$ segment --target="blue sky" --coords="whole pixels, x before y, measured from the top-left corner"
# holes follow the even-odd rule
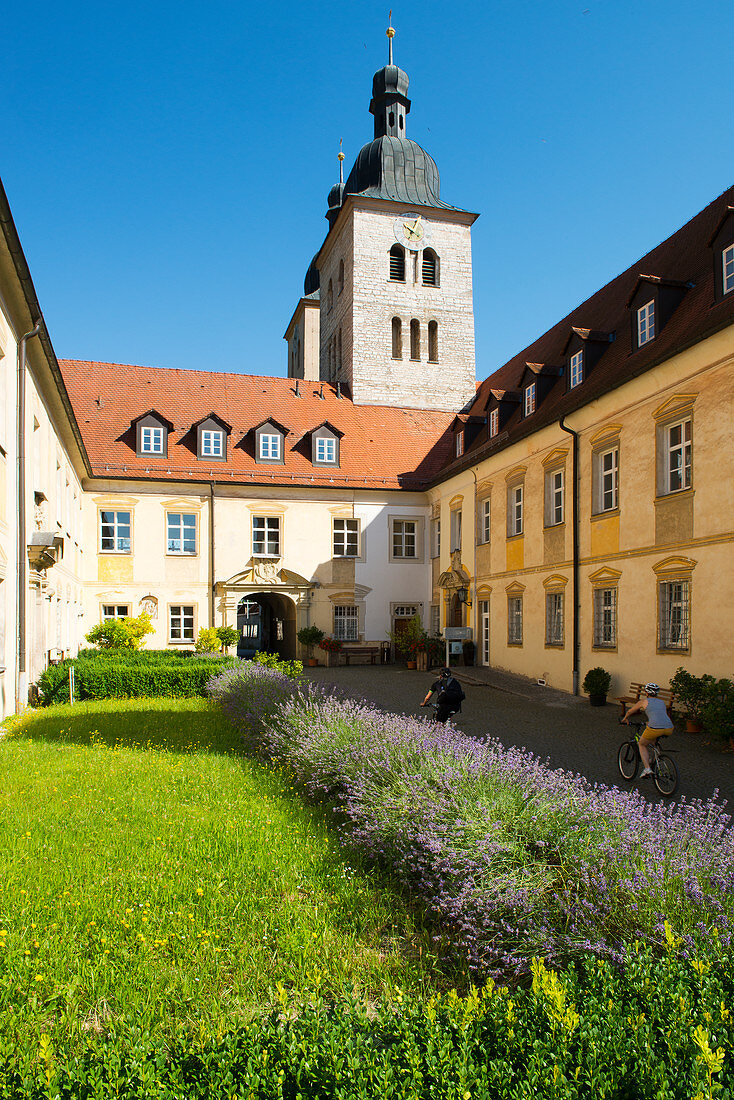
[[[71,5],[39,3],[31,11],[16,4],[4,15],[2,178],[58,356],[262,374],[285,374],[285,328],[302,290],[304,273],[325,232],[326,194],[338,177],[336,153],[343,137],[347,170],[373,130],[368,108],[373,72],[387,61],[387,7],[373,2],[296,4],[158,2],[103,5],[82,0]],[[473,233],[478,378],[486,376],[734,182],[734,156],[730,120],[734,5],[710,0],[535,0],[456,4],[411,0],[394,8],[396,62],[409,73],[412,105],[407,132],[438,161],[444,200],[481,213]]]

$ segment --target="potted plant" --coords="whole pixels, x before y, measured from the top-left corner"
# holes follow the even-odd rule
[[[475,662],[475,643],[469,639],[465,639],[462,643],[462,653],[464,666],[473,666]]]
[[[324,637],[324,632],[318,626],[312,625],[301,628],[297,633],[297,641],[307,649],[307,662],[309,666],[313,667],[318,665],[318,661],[313,655],[313,648],[321,643]]]
[[[582,690],[589,695],[590,706],[602,706],[606,705],[606,698],[611,682],[611,674],[601,667],[596,667],[589,670],[584,679],[582,686]]]
[[[333,667],[338,664],[339,654],[342,648],[342,643],[340,639],[329,637],[323,637],[318,643],[319,648],[323,650],[327,653],[327,663],[329,667]]]
[[[730,746],[734,748],[734,682],[725,678],[718,679],[710,678],[712,682],[707,685],[706,698],[702,713],[703,723],[708,734],[719,738]]]
[[[700,677],[690,673],[684,667],[679,667],[670,681],[670,687],[674,694],[676,702],[682,704],[685,710],[686,732],[695,733],[700,733],[703,728],[704,713],[711,688],[716,682],[713,676],[706,674]]]
[[[390,638],[394,645],[397,653],[405,660],[408,668],[413,669],[417,668],[419,648],[421,652],[426,650],[426,635],[423,629],[420,618],[416,615],[407,622],[401,631],[390,632]]]

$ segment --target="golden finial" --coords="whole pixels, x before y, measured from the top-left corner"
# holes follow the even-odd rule
[[[345,158],[342,148],[342,139],[340,139],[340,146],[338,154],[339,167],[340,175],[340,184],[343,184],[343,162]]]
[[[396,33],[394,28],[392,27],[391,22],[392,11],[390,8],[389,15],[389,25],[386,34],[389,40],[389,65],[393,66],[393,39]]]

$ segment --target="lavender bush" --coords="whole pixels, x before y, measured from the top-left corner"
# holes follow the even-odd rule
[[[388,713],[293,680],[275,671],[247,666],[218,676],[211,690],[249,743],[288,766],[310,797],[333,804],[343,842],[357,847],[396,877],[433,917],[442,950],[467,964],[474,975],[524,973],[534,955],[559,963],[587,952],[611,959],[621,958],[625,945],[637,939],[663,951],[672,928],[686,950],[708,940],[729,949],[734,917],[734,841],[724,807],[716,801],[651,805],[637,794],[590,784],[580,776],[552,769],[526,751],[475,742],[452,727]]]

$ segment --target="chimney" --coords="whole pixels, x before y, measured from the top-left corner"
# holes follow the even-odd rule
[[[341,382],[337,380],[336,387],[336,397],[341,400]]]

